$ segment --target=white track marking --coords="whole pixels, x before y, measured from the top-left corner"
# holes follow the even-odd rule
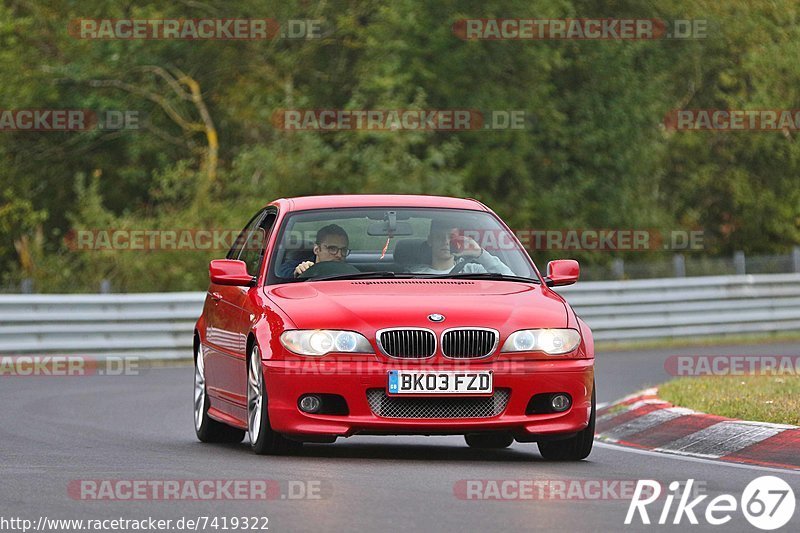
[[[667,402],[655,399],[646,399],[648,400],[643,400],[633,403],[613,412],[607,413],[597,418],[597,422],[603,422],[628,412],[650,405],[658,405],[667,404]]]
[[[669,454],[665,453],[628,447],[611,443],[595,441],[594,446],[611,449],[611,450],[629,453],[633,453],[683,461],[696,462],[743,469],[765,471],[777,472],[783,475],[791,475],[800,476],[800,471],[770,467],[738,463],[727,461],[711,459],[686,455]]]
[[[785,429],[761,425],[745,424],[735,421],[723,421],[671,442],[655,450],[667,453],[684,454],[713,458],[729,455],[780,433]]]
[[[603,437],[618,440],[654,427],[691,413],[690,411],[678,408],[654,410],[653,411],[616,426],[601,434]]]

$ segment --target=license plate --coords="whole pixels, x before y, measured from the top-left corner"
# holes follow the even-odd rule
[[[388,375],[388,394],[491,394],[493,390],[492,371],[460,371],[424,372],[392,370]]]

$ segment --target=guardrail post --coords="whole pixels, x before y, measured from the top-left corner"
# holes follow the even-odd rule
[[[800,246],[795,246],[792,251],[792,255],[793,273],[800,273]]]
[[[734,262],[735,271],[737,275],[746,275],[746,268],[745,255],[743,251],[736,251],[733,258]]]
[[[685,261],[685,257],[681,254],[674,254],[673,257],[673,262],[674,276],[677,277],[681,277],[681,278],[686,276]]]
[[[624,260],[620,258],[613,260],[611,267],[612,271],[612,276],[616,279],[624,279]]]
[[[33,280],[29,278],[21,279],[20,288],[20,292],[24,294],[33,294]]]
[[[107,279],[102,279],[100,285],[100,293],[103,294],[107,294],[111,293],[111,282]]]

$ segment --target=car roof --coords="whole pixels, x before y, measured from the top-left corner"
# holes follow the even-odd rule
[[[276,200],[269,205],[277,205],[285,210],[292,211],[327,208],[370,207],[411,207],[434,208],[451,208],[490,211],[482,203],[474,199],[457,198],[444,196],[418,195],[368,194],[352,194],[348,195],[327,195],[286,198]]]

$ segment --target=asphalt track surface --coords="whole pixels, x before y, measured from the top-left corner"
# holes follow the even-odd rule
[[[756,531],[738,509],[725,526],[698,525],[660,526],[622,525],[630,500],[538,500],[489,501],[457,498],[454,488],[461,479],[561,480],[633,480],[649,478],[664,482],[696,479],[710,496],[699,506],[700,514],[713,496],[727,492],[738,499],[747,483],[762,475],[777,475],[789,483],[800,498],[800,474],[636,451],[598,443],[588,460],[576,463],[543,462],[534,444],[515,444],[508,450],[482,451],[467,448],[461,437],[354,437],[327,444],[306,445],[295,457],[255,456],[246,442],[236,445],[208,445],[195,440],[192,422],[192,371],[190,366],[148,369],[138,376],[41,377],[0,377],[0,518],[28,518],[36,524],[39,518],[146,519],[253,516],[268,517],[269,531],[602,531],[697,530]],[[85,501],[71,497],[67,489],[71,481],[83,479],[190,480],[211,479],[264,479],[320,482],[322,499],[275,499],[264,501]],[[798,354],[799,344],[769,344],[756,346],[645,350],[597,354],[598,402],[608,402],[668,378],[663,367],[666,356],[680,354]],[[800,532],[800,503],[791,522],[783,530]],[[650,512],[651,520],[657,521],[664,503],[661,499]],[[673,521],[675,503],[667,521]]]

